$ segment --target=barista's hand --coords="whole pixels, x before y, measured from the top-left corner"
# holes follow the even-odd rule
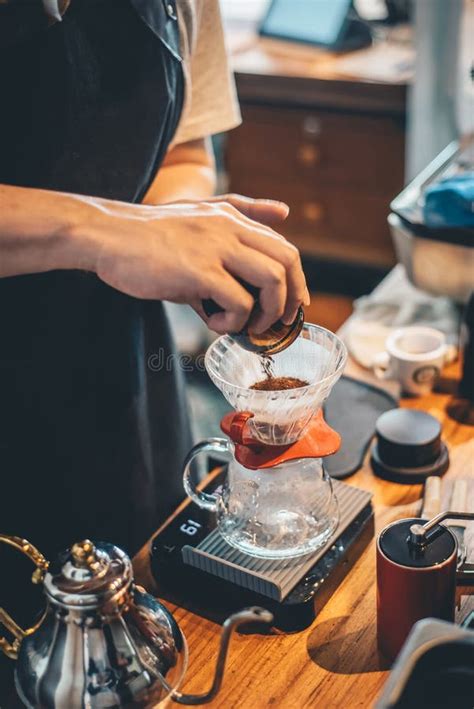
[[[269,226],[286,219],[288,208],[284,203],[265,200],[255,200],[235,195],[229,195],[200,202],[181,202],[157,207],[134,205],[98,200],[97,218],[93,220],[94,233],[100,247],[93,267],[99,277],[114,288],[138,298],[159,299],[191,304],[203,316],[200,304],[203,299],[213,299],[225,310],[207,319],[209,327],[218,332],[239,331],[248,320],[254,301],[236,277],[260,288],[261,315],[253,325],[254,332],[262,332],[279,318],[290,324],[300,304],[310,302],[299,255],[296,248]]]

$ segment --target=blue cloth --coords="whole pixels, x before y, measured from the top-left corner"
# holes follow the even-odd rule
[[[444,179],[434,185],[427,188],[425,192],[424,219],[426,226],[433,227],[474,227],[474,172],[467,172],[453,177]]]

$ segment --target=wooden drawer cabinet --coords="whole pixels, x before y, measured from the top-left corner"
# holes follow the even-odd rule
[[[391,264],[393,257],[391,240],[386,231],[386,221],[389,210],[390,197],[344,185],[333,185],[312,183],[308,181],[304,183],[292,182],[287,175],[284,179],[276,180],[270,176],[255,176],[242,184],[240,189],[233,189],[237,186],[232,183],[231,191],[240,191],[257,198],[272,198],[285,201],[290,205],[290,214],[280,229],[285,236],[299,247],[302,252],[314,256],[370,264],[376,266]]]
[[[226,155],[231,191],[261,197],[281,199],[290,205],[290,216],[282,231],[306,254],[388,267],[395,260],[386,220],[390,202],[403,186],[404,142],[404,116],[333,111],[319,108],[292,108],[268,105],[243,104],[243,124],[229,134]]]
[[[389,117],[378,118],[318,110],[313,111],[252,106],[243,108],[243,124],[230,135],[227,158],[232,180],[236,173],[248,170],[263,175],[285,177],[305,183],[309,181],[320,184],[347,185],[394,196],[403,183],[404,128],[400,119]]]

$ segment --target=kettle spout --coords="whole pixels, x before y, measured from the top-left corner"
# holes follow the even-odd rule
[[[268,611],[260,607],[252,607],[244,609],[230,616],[224,621],[220,642],[220,646],[217,658],[213,682],[209,690],[205,693],[197,695],[189,694],[183,694],[175,690],[171,696],[174,701],[181,704],[192,705],[197,705],[206,703],[212,700],[220,690],[222,683],[230,640],[233,633],[238,627],[246,623],[257,622],[268,624],[273,623],[273,615]]]

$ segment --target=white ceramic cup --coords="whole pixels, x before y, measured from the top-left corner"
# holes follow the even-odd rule
[[[431,391],[440,374],[442,368],[447,358],[448,348],[444,333],[433,328],[421,326],[410,326],[396,330],[388,336],[385,346],[387,350],[375,356],[373,364],[373,371],[379,379],[394,379],[400,382],[403,391],[410,394],[421,395]]]

